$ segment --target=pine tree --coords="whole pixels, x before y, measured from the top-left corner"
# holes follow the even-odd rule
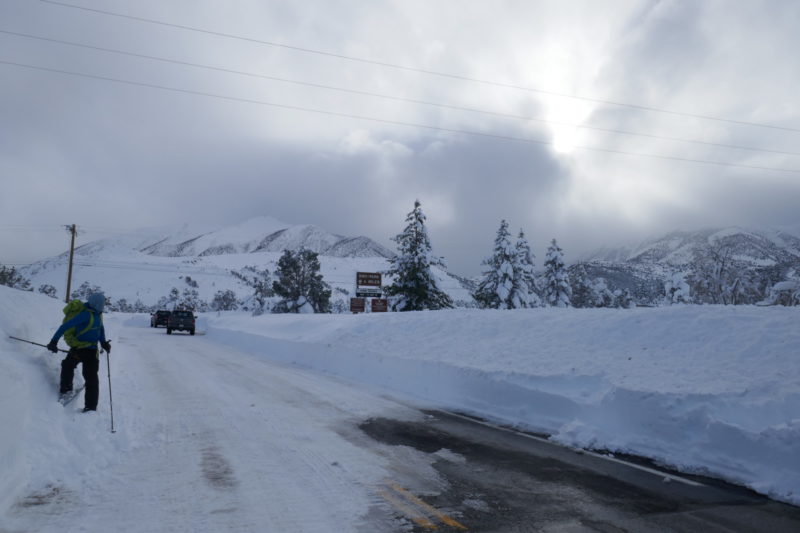
[[[210,304],[210,308],[215,311],[229,311],[238,309],[239,305],[236,295],[231,289],[227,289],[225,290],[220,290],[216,292]]]
[[[675,271],[665,283],[666,302],[671,305],[678,303],[691,303],[690,288],[687,282],[685,273],[680,271]]]
[[[231,270],[231,274],[245,285],[253,290],[252,296],[243,302],[243,310],[252,311],[253,316],[259,316],[268,310],[269,303],[269,299],[275,295],[270,273],[268,269],[259,270],[256,266],[246,266],[239,271]]]
[[[30,281],[19,274],[15,267],[7,267],[3,265],[0,265],[0,285],[4,285],[9,287],[27,291],[31,291],[33,290],[30,284]]]
[[[386,293],[393,298],[392,309],[396,311],[435,310],[453,307],[452,301],[448,295],[439,289],[431,269],[432,264],[441,264],[441,259],[433,256],[431,252],[431,246],[425,225],[426,218],[422,211],[420,202],[416,200],[413,211],[406,216],[407,227],[393,239],[398,245],[398,254],[389,260],[392,266],[386,273],[395,279],[392,284],[386,287]]]
[[[84,281],[78,288],[72,291],[70,298],[72,300],[80,299],[85,301],[88,297],[90,295],[96,292],[102,292],[102,290],[99,286],[95,285],[91,285],[88,281]]]
[[[570,276],[572,292],[571,302],[574,307],[581,308],[590,308],[595,306],[595,301],[592,281],[588,280],[588,276],[584,264],[579,264],[570,270]]]
[[[155,309],[151,309],[147,306],[141,301],[142,300],[137,298],[137,299],[133,306],[133,312],[138,313],[144,313],[148,312],[155,311]]]
[[[631,293],[629,289],[616,289],[613,294],[613,306],[617,308],[629,309],[637,307],[636,306]]]
[[[174,309],[180,297],[180,291],[174,286],[170,291],[169,296],[162,296],[158,301],[156,305],[157,309]],[[75,292],[73,292],[73,298],[75,298]]]
[[[598,277],[591,281],[591,291],[593,304],[592,307],[604,308],[615,307],[615,294],[609,289],[605,279],[601,277]]]
[[[267,301],[275,294],[272,286],[271,277],[268,269],[264,269],[263,271],[256,271],[252,281],[252,286],[254,291],[253,295],[255,303],[254,315],[261,315],[266,309]]]
[[[317,253],[306,249],[302,249],[296,252],[286,249],[278,262],[278,267],[275,272],[278,279],[273,282],[273,292],[283,299],[273,308],[273,312],[280,313],[325,313],[330,312],[330,301],[331,291],[329,285],[323,281],[323,276],[319,274],[320,266]]]
[[[529,243],[525,237],[524,233],[521,228],[515,246],[516,257],[515,286],[519,287],[519,293],[521,296],[522,307],[538,307],[542,305],[539,295],[539,291],[535,277],[534,266],[534,256],[530,249]]]
[[[570,307],[571,290],[563,258],[562,250],[557,244],[554,238],[547,250],[545,265],[545,300],[550,306],[561,307]]]
[[[38,289],[38,293],[44,294],[52,298],[57,298],[57,289],[53,286],[49,284],[42,284]]]
[[[112,311],[124,313],[130,313],[134,312],[133,307],[129,304],[125,298],[121,298],[115,302],[110,302],[108,309]]]
[[[206,302],[200,299],[198,290],[193,288],[185,288],[180,299],[178,301],[176,307],[191,310],[198,312],[203,312],[207,311],[208,305]],[[231,291],[234,301],[236,300],[235,294]]]
[[[502,220],[495,239],[493,255],[484,260],[483,264],[488,267],[474,294],[474,298],[482,308],[505,309],[522,307],[519,296],[518,278],[517,253],[511,244],[507,221]]]

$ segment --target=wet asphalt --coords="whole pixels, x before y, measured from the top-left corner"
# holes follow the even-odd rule
[[[506,533],[553,532],[800,532],[800,508],[774,501],[744,488],[709,478],[676,473],[659,467],[639,458],[615,456],[611,461],[601,453],[583,452],[554,444],[539,436],[495,427],[465,416],[437,411],[426,411],[425,421],[411,422],[383,418],[367,420],[360,425],[361,430],[374,440],[385,444],[411,447],[432,455],[433,466],[446,482],[447,490],[424,496],[425,501],[455,519],[469,531]],[[462,529],[438,523],[436,531],[458,531]],[[413,532],[424,532],[432,529],[415,525]],[[457,454],[449,457],[442,449]]]

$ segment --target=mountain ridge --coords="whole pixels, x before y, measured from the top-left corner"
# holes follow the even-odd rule
[[[724,278],[728,283],[739,283],[739,289],[746,286],[751,304],[765,297],[770,287],[788,277],[800,275],[800,237],[781,229],[771,228],[749,228],[731,226],[692,230],[676,230],[656,238],[644,241],[637,246],[599,249],[595,253],[585,255],[570,267],[572,274],[583,268],[591,278],[604,278],[611,289],[629,290],[639,303],[655,303],[664,298],[664,283],[677,272],[697,278],[695,286],[700,288],[699,278],[716,276],[716,282]],[[715,274],[710,273],[715,268],[719,271]]]
[[[395,253],[365,236],[352,237],[336,234],[314,225],[291,225],[270,217],[263,216],[249,219],[239,224],[202,232],[191,232],[185,224],[178,231],[160,230],[151,230],[153,235],[147,244],[140,244],[131,248],[145,255],[165,257],[202,257],[220,255],[263,252],[279,252],[304,248],[324,256],[339,257],[374,257],[391,258]],[[123,246],[124,241],[141,242],[142,238],[136,241],[124,236],[91,242],[77,248],[75,253],[83,254],[91,253],[105,246]]]
[[[220,290],[231,289],[244,297],[249,289],[236,280],[254,269],[274,271],[283,250],[306,248],[319,253],[324,277],[344,305],[354,293],[355,272],[387,272],[392,252],[366,237],[348,237],[332,233],[313,225],[288,225],[268,217],[259,217],[237,225],[197,232],[185,225],[173,230],[151,230],[90,242],[76,249],[73,289],[86,282],[100,287],[119,298],[152,304],[172,289],[196,288],[200,297],[208,301]],[[703,296],[696,274],[707,267],[710,255],[724,251],[726,275],[731,282],[742,281],[738,288],[745,304],[761,301],[775,283],[800,277],[800,238],[783,230],[729,227],[674,231],[631,247],[605,248],[582,258],[567,268],[574,287],[579,276],[595,280],[602,278],[611,291],[628,290],[638,305],[659,305],[665,299],[665,284],[678,272],[697,289],[698,303],[727,303]],[[43,284],[59,287],[63,285],[68,253],[43,260],[19,270],[37,287]],[[458,276],[440,267],[436,275],[449,295],[462,306],[475,306],[472,293],[478,280]]]

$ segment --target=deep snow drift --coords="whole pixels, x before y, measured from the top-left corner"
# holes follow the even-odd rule
[[[709,474],[747,486],[781,500],[800,505],[800,332],[797,308],[678,306],[666,308],[623,310],[601,309],[541,309],[506,311],[454,310],[450,311],[359,315],[284,315],[208,314],[208,340],[257,355],[343,377],[371,389],[388,391],[419,406],[440,407],[480,415],[499,422],[552,435],[552,439],[565,444],[642,455],[684,471]],[[0,470],[0,515],[20,498],[23,487],[46,484],[48,476],[74,476],[74,458],[89,455],[94,459],[81,475],[86,480],[141,438],[134,425],[112,439],[100,437],[109,431],[98,419],[76,417],[65,422],[62,407],[53,401],[59,357],[7,338],[8,334],[47,343],[63,303],[43,296],[0,287]],[[145,395],[128,376],[120,375],[114,385]],[[118,350],[136,339],[117,339]],[[146,328],[146,316],[133,318]]]
[[[718,476],[785,501],[800,504],[800,332],[798,308],[775,307],[676,306],[627,310],[546,308],[506,311],[465,310],[340,316],[236,315],[209,318],[211,337],[257,351],[262,337],[279,338],[297,345],[281,351],[284,361],[321,370],[400,393],[424,403],[475,414],[518,427],[550,434],[552,439],[571,446],[588,447],[644,456],[683,471]]]

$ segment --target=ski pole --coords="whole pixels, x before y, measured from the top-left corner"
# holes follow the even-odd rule
[[[20,341],[47,348],[47,345],[42,344],[31,341],[24,339],[19,338],[9,335],[9,338]],[[69,352],[68,350],[64,350],[59,348],[58,351],[66,353],[70,353]]]
[[[108,380],[109,388],[110,413],[111,415],[111,434],[115,433],[114,425],[113,410],[113,404],[111,384],[110,367],[110,362],[109,351],[106,351],[107,361]]]

